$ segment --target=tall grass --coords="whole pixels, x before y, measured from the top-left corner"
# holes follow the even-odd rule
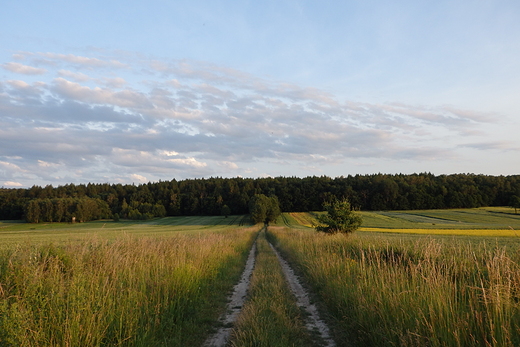
[[[307,231],[284,228],[271,228],[269,237],[275,239],[281,249],[301,270],[328,309],[335,323],[336,342],[350,341],[363,346],[520,346],[520,272],[518,252],[509,254],[504,248],[453,241],[447,242],[425,238],[417,241],[405,241],[365,235],[325,235]]]
[[[300,310],[297,306],[295,297],[291,292],[285,279],[280,265],[276,256],[266,241],[263,231],[257,240],[257,251],[255,267],[251,280],[248,299],[238,319],[237,326],[232,330],[231,346],[242,347],[250,346],[261,347],[284,347],[295,346],[300,347],[313,345],[310,338],[303,324]]]
[[[112,241],[93,239],[81,242],[57,245],[18,246],[14,248],[2,250],[0,256],[0,346],[181,346],[200,345],[204,339],[225,300],[225,296],[239,276],[256,229],[242,229],[216,233],[208,231],[203,234],[179,234],[170,237],[154,238],[125,236]]]

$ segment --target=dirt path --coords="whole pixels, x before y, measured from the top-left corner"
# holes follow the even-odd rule
[[[337,346],[331,338],[329,328],[321,318],[315,305],[310,303],[309,294],[301,284],[287,261],[285,261],[271,243],[269,244],[276,255],[282,267],[282,269],[291,289],[297,300],[297,305],[302,308],[308,313],[308,317],[306,320],[306,326],[309,331],[313,333],[318,333],[318,334],[324,343],[324,346],[331,347]]]
[[[247,291],[249,287],[250,279],[254,268],[256,248],[256,240],[255,240],[248,256],[247,262],[239,283],[235,285],[233,293],[229,299],[230,300],[227,305],[226,312],[219,320],[223,326],[203,344],[208,347],[223,347],[227,344],[233,325],[236,321],[246,300]]]
[[[233,327],[244,305],[251,278],[255,263],[256,245],[256,240],[250,251],[241,279],[237,285],[235,285],[233,293],[227,306],[226,312],[219,320],[223,326],[203,344],[204,347],[226,347]],[[284,260],[272,244],[268,242],[281,265],[283,272],[292,292],[295,296],[297,300],[297,305],[305,310],[308,314],[305,324],[306,328],[313,334],[318,335],[321,341],[320,345],[328,347],[335,347],[336,345],[332,339],[328,327],[324,321],[320,319],[318,311],[315,305],[310,303],[309,294],[303,287],[288,262]]]

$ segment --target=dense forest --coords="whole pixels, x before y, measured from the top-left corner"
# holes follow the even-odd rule
[[[429,173],[402,175],[375,174],[332,178],[325,176],[318,177],[234,178],[215,178],[162,181],[140,185],[104,184],[71,184],[55,187],[49,185],[45,187],[35,186],[28,189],[0,189],[0,219],[25,219],[32,222],[55,221],[69,221],[75,216],[80,221],[102,218],[118,218],[145,219],[158,216],[239,214],[248,214],[248,203],[255,194],[277,197],[282,211],[309,211],[322,210],[324,202],[330,201],[332,197],[347,198],[355,209],[370,210],[465,208],[488,206],[511,206],[520,196],[520,175],[508,176],[497,176],[466,174],[442,175],[436,176]]]

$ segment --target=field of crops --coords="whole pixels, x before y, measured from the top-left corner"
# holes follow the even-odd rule
[[[501,207],[490,207],[486,208],[464,209],[399,211],[359,212],[363,219],[363,223],[359,231],[406,233],[452,235],[505,236],[515,237],[520,236],[520,214],[515,214],[513,208]],[[315,213],[300,212],[298,213],[285,213],[279,224],[297,228],[310,227],[315,223]]]

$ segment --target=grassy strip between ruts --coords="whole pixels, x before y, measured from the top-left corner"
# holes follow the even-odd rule
[[[200,346],[225,303],[227,294],[239,277],[257,228],[236,228],[225,231],[183,234],[179,232],[169,237],[155,238],[151,237],[121,236],[112,240],[95,239],[56,245],[40,244],[7,248],[0,251],[0,346]]]
[[[257,240],[257,257],[249,291],[248,299],[238,319],[237,325],[232,332],[231,345],[237,347],[258,346],[272,347],[307,346],[312,345],[309,335],[302,322],[302,313],[295,303],[295,298],[289,289],[276,256],[266,241],[263,231]]]
[[[287,258],[302,271],[307,281],[325,304],[335,323],[331,329],[339,346],[349,345],[344,341],[362,346],[520,346],[520,253],[518,247],[507,251],[505,247],[493,246],[488,243],[477,244],[459,239],[434,240],[429,238],[409,240],[387,238],[382,234],[326,235],[300,229],[270,228],[270,232]]]

